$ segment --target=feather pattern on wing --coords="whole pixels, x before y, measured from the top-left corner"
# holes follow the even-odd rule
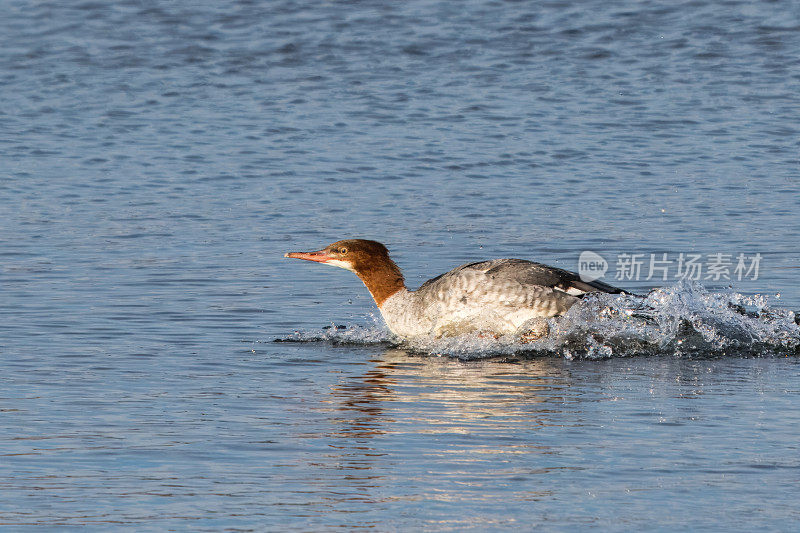
[[[600,282],[584,282],[574,273],[521,259],[497,259],[465,264],[426,282],[416,291],[398,295],[397,302],[405,299],[406,294],[413,297],[409,299],[403,312],[418,324],[425,323],[424,317],[437,317],[426,323],[430,333],[436,335],[456,334],[485,330],[505,334],[518,332],[530,320],[548,318],[563,314],[582,296],[589,292],[603,292],[618,293],[623,291]]]

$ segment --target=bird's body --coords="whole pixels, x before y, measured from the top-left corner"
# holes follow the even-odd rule
[[[463,265],[425,283],[417,291],[400,290],[387,299],[380,308],[390,330],[402,337],[425,335],[448,336],[474,332],[490,333],[498,335],[521,333],[527,331],[526,325],[535,325],[532,321],[561,315],[579,300],[578,296],[590,291],[588,286],[581,290],[571,284],[580,282],[576,275],[540,264],[519,259],[497,259]]]
[[[591,292],[621,293],[620,289],[598,282],[584,282],[572,272],[521,259],[499,259],[465,264],[426,282],[415,291],[407,290],[399,269],[389,257],[385,247],[374,241],[353,239],[335,242],[319,252],[292,253],[287,256],[338,266],[356,272],[370,291],[389,329],[396,335],[405,339],[429,336],[438,337],[460,335],[474,332],[493,335],[527,335],[531,332],[541,331],[545,319],[563,314],[585,294]]]

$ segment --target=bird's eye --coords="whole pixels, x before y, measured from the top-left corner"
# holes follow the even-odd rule
[[[348,249],[345,247],[339,249],[339,253],[343,255],[347,253]]]

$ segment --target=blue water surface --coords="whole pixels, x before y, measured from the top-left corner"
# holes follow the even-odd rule
[[[758,278],[701,280],[706,290],[761,295],[775,308],[800,309],[800,159],[800,12],[792,1],[377,2],[213,1],[28,2],[4,0],[0,20],[0,469],[0,527],[147,531],[379,530],[796,530],[798,525],[800,364],[795,349],[611,355],[599,360],[550,355],[459,358],[414,351],[388,343],[370,295],[353,274],[283,259],[286,251],[317,249],[339,238],[364,237],[386,242],[412,287],[465,261],[517,256],[575,270],[580,251],[592,250],[613,261],[620,254],[762,254]],[[319,332],[332,322],[378,334],[355,344]],[[643,293],[662,281],[643,277],[613,282]],[[328,341],[275,343],[297,333]]]

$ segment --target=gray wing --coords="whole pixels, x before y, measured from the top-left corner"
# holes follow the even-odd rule
[[[460,266],[447,273],[432,279],[424,283],[419,290],[428,290],[434,292],[446,285],[450,286],[455,279],[462,276],[480,272],[484,273],[489,280],[500,280],[504,283],[517,283],[524,286],[536,286],[554,289],[578,297],[591,292],[600,292],[616,294],[624,292],[623,290],[599,281],[585,282],[575,273],[534,262],[520,259],[497,259],[488,261],[471,263]]]
[[[497,260],[497,264],[485,272],[488,276],[497,275],[512,278],[523,284],[534,284],[554,288],[576,296],[581,296],[586,293],[593,292],[600,292],[616,294],[624,292],[623,290],[599,281],[583,282],[578,275],[572,272],[534,262],[518,259]]]
[[[559,277],[542,265],[520,260],[503,259],[463,265],[445,274],[427,282],[417,290],[418,301],[427,314],[438,316],[441,323],[456,322],[471,323],[478,319],[482,327],[495,320],[495,329],[508,329],[510,323],[515,327],[530,318],[556,316],[564,313],[578,300],[577,296],[555,287],[553,281],[558,282]],[[434,313],[428,310],[435,308]]]

